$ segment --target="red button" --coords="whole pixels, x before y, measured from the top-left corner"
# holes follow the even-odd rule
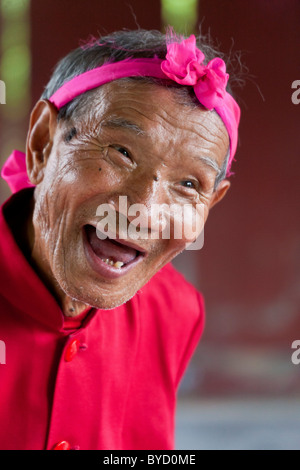
[[[53,447],[53,450],[70,450],[71,448],[71,446],[69,442],[64,440],[63,440],[59,442]]]
[[[66,350],[65,355],[65,361],[68,362],[72,361],[79,349],[80,343],[81,342],[77,339],[73,339],[69,344]]]

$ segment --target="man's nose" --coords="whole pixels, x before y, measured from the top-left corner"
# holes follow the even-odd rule
[[[167,185],[157,173],[148,171],[138,175],[130,180],[127,185],[126,189],[123,194],[127,196],[127,218],[133,233],[138,225],[140,236],[145,235],[155,238],[159,233],[163,231],[167,223],[168,201]],[[119,212],[123,212],[122,208],[119,204]]]
[[[153,204],[161,204],[166,202],[166,185],[161,177],[160,178],[156,172],[150,170],[142,173],[138,173],[127,183],[126,193],[128,197],[129,204],[141,204],[150,209]]]

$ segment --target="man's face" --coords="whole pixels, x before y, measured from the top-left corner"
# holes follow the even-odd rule
[[[217,113],[177,104],[174,92],[156,85],[136,83],[123,87],[115,81],[101,88],[94,112],[81,122],[63,121],[56,122],[56,110],[42,101],[34,115],[28,137],[27,160],[29,164],[29,175],[36,186],[33,222],[35,238],[32,255],[36,263],[56,290],[62,290],[70,297],[99,308],[113,308],[128,300],[162,267],[182,251],[190,240],[183,235],[179,238],[174,236],[174,228],[177,223],[176,216],[170,218],[170,237],[151,236],[151,226],[159,234],[161,230],[161,219],[151,220],[151,208],[155,203],[165,207],[191,205],[205,224],[210,207],[222,198],[229,186],[229,182],[222,182],[218,192],[214,191],[216,167],[221,167],[228,149],[229,141],[225,127]],[[124,216],[128,227],[136,216],[125,214],[120,205],[120,196],[126,197],[128,208],[134,204],[141,204],[152,225],[142,224],[140,235],[132,239],[124,234]],[[97,235],[96,228],[100,220],[98,209],[109,203],[117,215],[116,240],[109,239],[101,240]],[[192,225],[195,221],[185,219],[185,224]],[[41,153],[43,158],[33,157]]]

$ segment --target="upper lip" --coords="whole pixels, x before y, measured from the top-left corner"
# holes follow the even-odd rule
[[[119,235],[117,233],[113,238],[109,236],[109,232],[105,235],[112,240],[113,240],[121,244],[122,245],[127,246],[130,248],[132,248],[139,252],[144,256],[148,255],[148,251],[135,242],[129,241],[126,239],[119,237]],[[99,230],[94,223],[91,223],[87,225],[89,225],[93,226],[96,230]]]

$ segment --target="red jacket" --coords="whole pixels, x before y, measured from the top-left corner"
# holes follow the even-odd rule
[[[24,449],[37,450],[58,448],[73,449],[131,450],[146,449],[174,449],[174,418],[177,387],[201,335],[204,321],[203,301],[201,295],[169,264],[159,272],[127,303],[112,310],[91,309],[79,327],[71,322],[66,323],[58,304],[34,271],[18,247],[5,220],[2,206],[0,216],[0,339],[5,345],[6,363],[0,364],[0,449]]]

